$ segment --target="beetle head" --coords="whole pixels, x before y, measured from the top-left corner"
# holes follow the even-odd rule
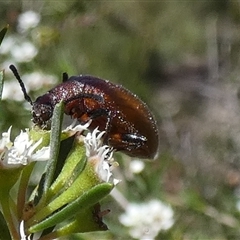
[[[16,68],[14,65],[10,65],[10,67],[9,67],[12,71],[19,83],[23,92],[25,100],[27,100],[32,106],[32,113],[33,117],[32,121],[39,126],[44,127],[46,127],[47,126],[49,121],[52,116],[53,108],[53,106],[51,102],[51,98],[49,94],[46,94],[42,96],[37,98],[35,102],[32,101],[30,97],[27,93],[25,86],[21,78],[20,77]],[[67,78],[67,74],[64,74],[65,78]]]
[[[50,101],[46,101],[48,97],[45,95],[44,95],[40,97],[33,103],[32,108],[32,114],[33,118],[32,121],[39,126],[44,127],[48,125],[48,123],[52,116],[53,110],[53,109],[52,105]]]

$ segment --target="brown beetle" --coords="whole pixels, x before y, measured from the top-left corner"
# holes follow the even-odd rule
[[[70,115],[74,118],[77,118],[79,122],[83,124],[88,122],[91,118],[92,122],[89,128],[91,131],[97,127],[102,131],[106,131],[104,138],[104,143],[109,145],[118,151],[122,151],[131,156],[142,158],[155,158],[157,155],[159,142],[158,141],[158,131],[156,123],[153,116],[145,103],[141,101],[138,97],[120,85],[114,84],[106,80],[91,76],[84,76],[84,75],[68,77],[66,73],[63,74],[63,82],[47,92],[47,93],[39,97],[33,102],[26,92],[24,85],[15,67],[12,64],[10,67],[20,84],[24,94],[25,99],[32,105],[33,122],[42,127],[48,123],[52,116],[54,106],[62,100],[65,105],[64,113]]]

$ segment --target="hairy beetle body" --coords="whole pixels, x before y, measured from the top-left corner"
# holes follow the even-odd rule
[[[68,78],[67,74],[64,75],[64,82],[58,85],[43,95],[37,98],[33,103],[28,95],[27,95],[22,83],[20,83],[24,93],[25,99],[29,101],[32,105],[33,122],[42,127],[46,125],[52,116],[54,106],[62,100],[65,106],[64,110],[66,114],[76,118],[81,123],[87,123],[91,118],[92,122],[89,128],[91,131],[97,127],[102,131],[106,131],[104,138],[104,143],[108,144],[118,151],[122,151],[128,155],[143,158],[155,158],[158,151],[158,131],[155,119],[145,103],[143,102],[134,94],[120,85],[114,84],[106,80],[91,76],[73,76]],[[18,80],[21,81],[19,75],[13,71]]]

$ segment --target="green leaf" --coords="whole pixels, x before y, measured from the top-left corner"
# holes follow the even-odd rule
[[[87,191],[82,195],[74,201],[45,219],[41,222],[37,224],[36,224],[29,228],[29,232],[32,233],[41,231],[45,229],[63,222],[63,221],[72,217],[76,214],[79,214],[86,209],[94,205],[110,193],[113,187],[113,185],[109,183],[103,183],[94,187],[88,191]],[[94,219],[93,220],[93,224],[95,224]]]
[[[6,33],[8,29],[9,25],[7,25],[7,26],[3,28],[0,32],[0,46]]]
[[[64,191],[71,186],[71,185],[81,173],[84,169],[86,164],[85,149],[84,143],[80,144],[77,142],[75,142],[71,150],[68,155],[64,165],[62,168],[62,170],[59,174],[55,181],[50,188],[47,194],[48,194],[48,199],[57,194],[59,195],[62,191]],[[63,146],[64,149],[68,146]],[[61,153],[61,148],[60,151]]]
[[[56,104],[53,114],[51,127],[50,146],[50,159],[46,167],[46,173],[44,185],[44,193],[46,193],[54,180],[54,175],[57,164],[59,152],[60,144],[61,127],[62,123],[63,113],[63,102],[59,102],[61,103]]]
[[[79,214],[78,214],[74,217],[70,223],[63,226],[56,230],[56,235],[60,237],[61,236],[66,236],[75,233],[83,233],[97,231],[104,231],[108,230],[108,227],[103,223],[102,218],[102,214],[104,215],[108,213],[109,212],[108,210],[104,213],[101,211],[99,202],[93,206],[84,210]]]
[[[4,71],[2,71],[4,70],[0,71],[0,101],[2,97],[3,84],[4,82]]]

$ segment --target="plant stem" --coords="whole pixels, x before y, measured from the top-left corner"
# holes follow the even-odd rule
[[[1,199],[0,197],[0,201],[2,208],[2,212],[7,224],[9,231],[11,235],[12,240],[19,240],[20,238],[19,234],[14,223],[13,216],[12,217],[11,212],[9,206],[9,191],[8,194],[2,194]]]
[[[21,220],[24,206],[26,201],[26,193],[28,185],[29,179],[33,170],[33,167],[36,165],[34,164],[30,164],[23,169],[20,180],[19,187],[17,202],[17,214],[18,220]]]

